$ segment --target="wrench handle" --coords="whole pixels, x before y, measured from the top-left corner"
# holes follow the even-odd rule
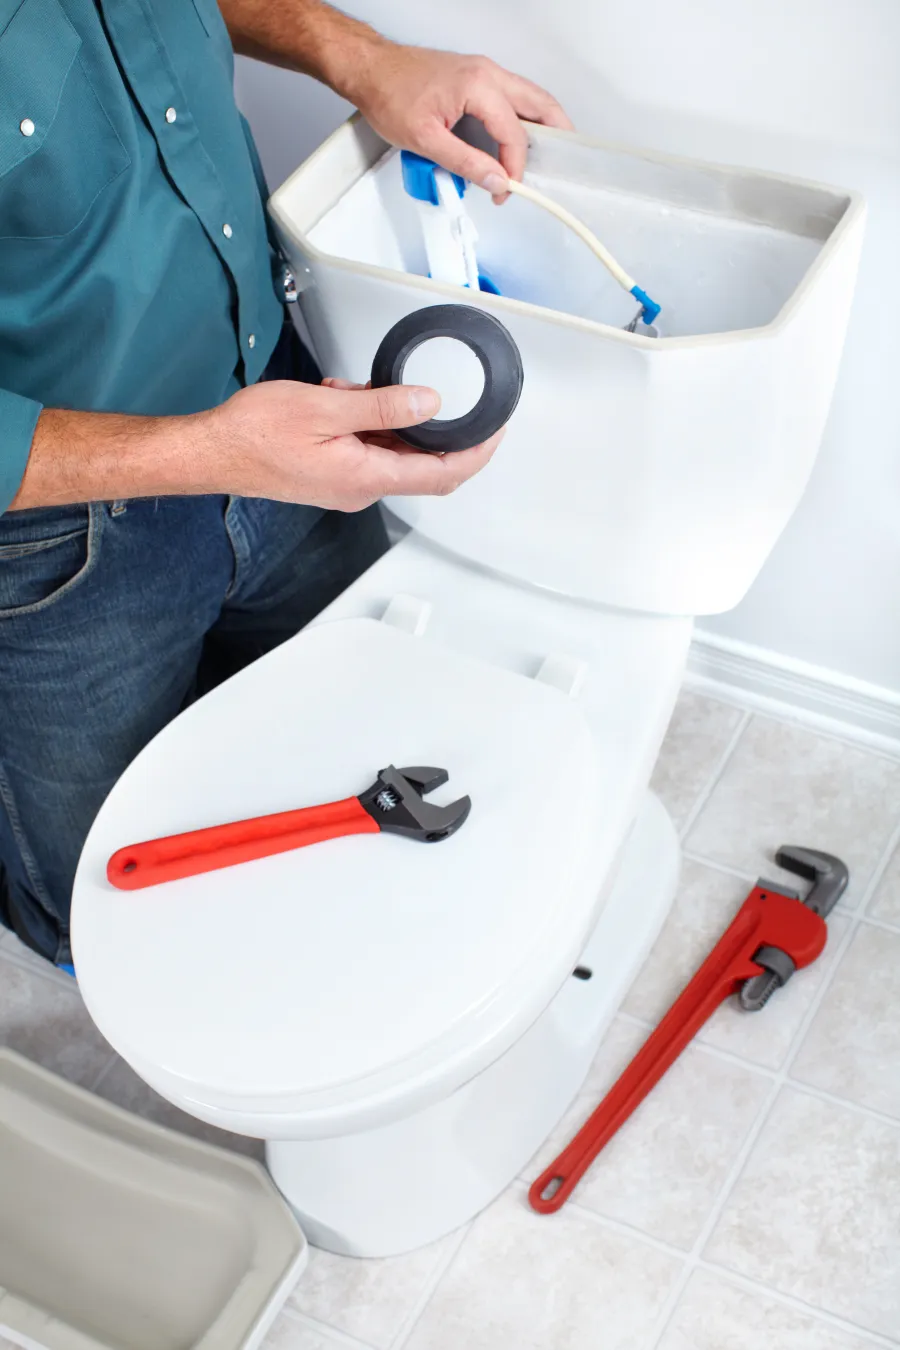
[[[798,969],[815,961],[825,945],[827,931],[824,920],[800,901],[758,884],[741,906],[731,924],[649,1038],[572,1141],[534,1183],[529,1192],[530,1205],[539,1213],[547,1214],[559,1210],[602,1149],[650,1092],[720,1004],[748,979],[766,973],[753,957],[768,944],[787,955]]]
[[[380,832],[378,824],[355,796],[340,801],[233,822],[134,844],[117,850],[110,858],[107,867],[107,878],[117,889],[134,890],[223,868],[346,835]]]
[[[747,978],[761,970],[750,958],[758,946],[759,908],[756,891],[752,892],[702,965],[608,1093],[565,1149],[534,1182],[528,1193],[532,1209],[545,1215],[556,1211],[564,1204],[597,1156],[658,1082],[720,1004]]]
[[[706,968],[702,967],[571,1142],[535,1181],[529,1190],[529,1203],[536,1212],[549,1215],[561,1208],[598,1155],[663,1076],[713,1012],[738,986],[740,979],[726,971],[710,982]],[[750,966],[745,975],[758,969]]]

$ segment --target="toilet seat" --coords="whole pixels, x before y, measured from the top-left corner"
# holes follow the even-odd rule
[[[556,689],[365,617],[324,622],[305,631],[189,709],[154,740],[129,768],[100,812],[83,851],[74,888],[73,937],[76,968],[91,1016],[121,1055],[163,1095],[210,1119],[260,1117],[261,1133],[271,1134],[271,1116],[290,1117],[293,1137],[325,1136],[337,1120],[356,1129],[392,1118],[412,1102],[431,1100],[470,1079],[510,1048],[549,1003],[576,961],[599,904],[591,838],[600,806],[592,737],[577,702]],[[123,844],[222,821],[335,799],[362,791],[389,762],[443,764],[451,776],[435,800],[472,795],[472,816],[457,835],[435,846],[386,835],[345,839],[142,891],[123,894],[105,880],[106,859]]]

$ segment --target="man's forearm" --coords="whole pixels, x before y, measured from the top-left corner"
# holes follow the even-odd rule
[[[47,409],[40,414],[23,480],[9,510],[135,497],[210,492],[209,456],[202,415],[187,417],[144,417]]]
[[[354,84],[367,76],[370,66],[390,44],[369,26],[353,19],[319,0],[218,0],[236,52],[311,75],[352,100]]]

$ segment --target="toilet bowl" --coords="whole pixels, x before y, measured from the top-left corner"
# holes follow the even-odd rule
[[[363,381],[382,335],[404,313],[450,299],[487,307],[510,329],[522,352],[526,387],[498,457],[452,499],[391,504],[412,530],[305,631],[191,707],[143,750],[109,796],[83,849],[73,896],[73,957],[88,1010],[117,1051],[165,1098],[205,1121],[266,1140],[269,1170],[314,1243],[344,1254],[381,1257],[423,1245],[467,1221],[516,1178],[578,1093],[603,1034],[665,918],[677,882],[679,847],[672,823],[647,786],[682,678],[694,613],[733,602],[762,564],[809,474],[835,374],[862,226],[862,204],[851,194],[749,173],[677,164],[534,130],[533,158],[589,211],[648,252],[642,274],[670,304],[668,336],[655,340],[622,331],[629,317],[601,277],[577,287],[565,270],[591,266],[540,223],[502,211],[478,219],[485,266],[505,294],[473,296],[421,276],[392,152],[357,118],[343,128],[273,197],[272,212],[300,285],[304,315],[328,372]],[[452,838],[429,847],[386,833],[336,841],[127,894],[106,882],[106,859],[127,842],[357,794],[387,764],[440,763],[451,773],[437,800],[471,795],[472,816]],[[656,256],[666,210],[748,271],[736,300],[683,298],[676,269]],[[519,271],[491,233],[508,227],[526,258]]]

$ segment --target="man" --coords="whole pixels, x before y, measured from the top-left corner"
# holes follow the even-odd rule
[[[386,542],[376,503],[384,494],[447,493],[487,464],[497,440],[445,459],[410,452],[391,431],[432,417],[440,403],[433,390],[406,387],[372,391],[321,378],[284,315],[284,274],[267,236],[260,162],[232,94],[233,50],[313,75],[354,103],[386,139],[439,161],[504,199],[508,176],[521,177],[527,144],[518,117],[562,127],[571,125],[548,93],[486,60],[398,45],[316,0],[158,0],[0,0],[0,513],[0,920],[51,962],[69,964],[69,894],[83,839],[106,793],[141,747],[191,699],[294,633],[382,553]],[[465,112],[480,118],[499,145],[499,162],[457,140],[451,129]]]

